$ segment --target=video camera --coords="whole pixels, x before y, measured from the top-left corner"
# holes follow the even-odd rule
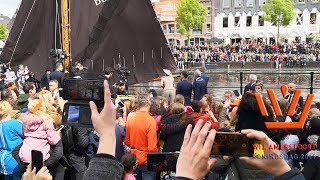
[[[67,56],[63,50],[61,49],[51,49],[50,52],[50,54],[53,59],[54,63],[62,63],[62,62]]]
[[[121,64],[117,64],[115,68],[115,69],[117,73],[117,75],[120,79],[121,80],[125,82],[126,84],[128,80],[128,78],[130,74],[131,73],[129,69],[125,67],[122,67]]]

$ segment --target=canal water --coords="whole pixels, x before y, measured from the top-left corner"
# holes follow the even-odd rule
[[[295,83],[299,89],[302,89],[302,95],[305,101],[307,96],[310,92],[311,78],[310,74],[284,74],[278,75],[280,74],[263,74],[257,73],[258,81],[263,82],[264,88],[264,92],[266,92],[266,89],[273,89],[278,97],[280,99],[282,95],[280,89],[283,84],[287,84],[291,82]],[[222,99],[224,96],[224,92],[228,90],[232,91],[236,89],[240,91],[240,73],[226,74],[228,73],[215,73],[211,75],[209,71],[209,78],[210,76],[208,87],[209,94],[214,95],[218,99]],[[144,83],[136,85],[129,87],[129,92],[132,94],[138,94],[147,92],[151,89],[155,89],[160,96],[163,92],[160,86],[160,81],[156,81],[154,82]],[[313,93],[315,94],[315,98],[314,102],[320,102],[320,74],[315,74],[313,80]],[[243,89],[248,82],[248,78],[249,74],[247,73],[243,75]],[[180,81],[180,77],[175,78],[176,82]],[[188,80],[192,81],[192,77]]]

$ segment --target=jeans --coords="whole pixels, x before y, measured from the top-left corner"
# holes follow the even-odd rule
[[[134,174],[136,174],[136,179],[139,180],[155,180],[156,178],[156,173],[151,171],[149,171],[147,170],[147,166],[139,166],[134,170]]]

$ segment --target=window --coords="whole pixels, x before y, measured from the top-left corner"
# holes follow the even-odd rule
[[[166,33],[167,33],[167,26],[165,25],[163,25],[163,32]]]
[[[310,24],[316,24],[317,18],[316,20],[317,14],[315,13],[311,13],[310,16]]]
[[[297,0],[297,3],[305,3],[305,0]]]
[[[259,0],[259,5],[262,5],[266,3],[266,0]]]
[[[193,35],[200,35],[202,32],[202,30],[200,29],[194,29],[192,32]]]
[[[228,26],[228,17],[224,17],[223,20],[223,28],[227,28]]]
[[[230,0],[223,0],[223,7],[226,8],[230,7]]]
[[[251,27],[252,25],[252,16],[247,16],[246,21],[246,25],[247,27]]]
[[[296,25],[302,25],[303,23],[303,17],[302,13],[298,13],[300,14],[297,14]]]
[[[211,13],[211,7],[207,7],[208,13],[209,16]]]
[[[320,1],[318,0],[311,0],[312,3],[316,3]]]
[[[234,0],[234,6],[237,7],[241,7],[242,5],[242,0]]]
[[[264,26],[264,20],[261,15],[260,17],[259,15],[258,25],[260,26]]]
[[[206,24],[206,30],[207,32],[211,32],[211,24]]]
[[[240,20],[240,17],[235,17],[234,23],[234,27],[240,27],[240,22],[239,24]]]
[[[246,6],[249,7],[253,7],[254,5],[255,0],[247,0]]]
[[[175,31],[174,24],[169,24],[168,27],[169,33],[175,33]]]

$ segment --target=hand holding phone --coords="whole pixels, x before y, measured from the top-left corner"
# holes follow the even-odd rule
[[[43,155],[41,151],[33,150],[31,151],[32,163],[31,161],[32,167],[32,171],[35,167],[36,169],[36,173],[38,173],[38,172],[43,166]]]

